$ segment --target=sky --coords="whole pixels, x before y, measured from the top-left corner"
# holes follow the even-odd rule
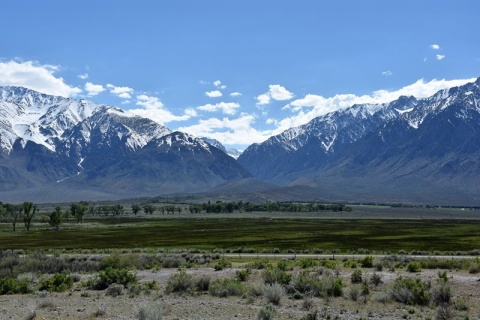
[[[258,143],[291,127],[302,125],[315,117],[359,103],[386,103],[404,95],[427,97],[444,88],[461,85],[480,77],[480,38],[478,23],[480,0],[330,0],[136,0],[2,0],[0,8],[0,85],[22,86],[45,93],[109,104],[154,120],[173,130],[180,130],[197,136],[217,139],[226,146],[242,150],[252,143]]]

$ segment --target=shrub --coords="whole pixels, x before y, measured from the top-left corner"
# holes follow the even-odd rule
[[[116,297],[122,294],[123,292],[124,287],[123,285],[114,283],[115,284],[111,284],[107,289],[105,293],[106,296],[109,296]]]
[[[264,269],[272,265],[265,259],[259,259],[261,260],[256,260],[249,263],[246,266],[247,269]]]
[[[312,310],[303,317],[302,316],[302,320],[315,320],[319,319],[320,315],[319,311],[317,310]],[[327,315],[323,318],[327,319],[330,319],[330,315]]]
[[[276,283],[272,284],[266,284],[263,289],[263,294],[268,302],[271,303],[275,305],[279,305],[282,299],[285,295],[285,293],[284,289],[280,284]]]
[[[20,281],[16,279],[6,277],[8,278],[4,278],[0,279],[0,293],[1,295],[12,294],[23,294],[30,293],[31,291],[30,287],[28,282],[24,280]]]
[[[357,301],[360,297],[362,294],[362,285],[358,284],[355,284],[351,286],[349,292],[349,298],[354,301]]]
[[[290,283],[291,279],[291,275],[287,273],[287,272],[276,267],[267,267],[262,273],[262,277],[265,283],[268,284],[279,283],[283,285],[286,285]]]
[[[451,299],[451,290],[450,285],[447,280],[443,279],[439,279],[438,284],[433,288],[432,297],[432,301],[437,305],[446,303],[450,303]]]
[[[480,262],[478,258],[470,264],[469,271],[471,274],[475,274],[480,272]]]
[[[371,277],[370,279],[370,283],[376,286],[378,286],[381,282],[382,284],[382,279],[381,275],[378,274],[374,272]]]
[[[211,295],[219,297],[238,296],[242,295],[244,291],[244,287],[238,280],[225,278],[226,279],[217,279],[210,283],[209,292]]]
[[[301,293],[303,293],[312,292],[315,287],[319,287],[320,285],[316,282],[319,282],[316,275],[312,273],[310,273],[306,271],[302,271],[293,279],[292,283],[293,289]]]
[[[143,288],[139,283],[135,283],[133,284],[132,284],[128,287],[128,291],[131,297],[140,295],[141,292]]]
[[[263,284],[259,282],[255,282],[253,285],[248,287],[247,292],[247,296],[252,297],[258,297],[263,295],[264,284]]]
[[[184,258],[177,256],[167,256],[169,257],[165,257],[162,262],[162,266],[165,268],[179,268],[184,265],[186,261],[185,260]]]
[[[356,269],[351,275],[351,282],[354,284],[361,283],[363,281],[362,277],[362,273],[360,269]]]
[[[96,290],[103,290],[107,288],[112,284],[115,283],[127,286],[130,284],[136,283],[138,281],[135,274],[132,274],[129,270],[125,269],[116,269],[108,267],[104,270],[99,272],[97,279],[90,283],[90,287]]]
[[[469,310],[469,306],[466,300],[462,298],[459,298],[458,300],[454,302],[455,309],[459,311],[467,311]]]
[[[217,262],[214,266],[214,270],[217,271],[223,270],[224,268],[228,268],[232,266],[233,265],[229,262],[223,259],[221,259],[217,261]]]
[[[161,320],[163,317],[163,310],[161,306],[157,304],[147,304],[149,305],[144,305],[140,307],[137,313],[135,318],[139,320]]]
[[[208,291],[209,289],[210,284],[211,280],[210,276],[207,275],[203,275],[198,277],[195,279],[195,286],[198,291]]]
[[[240,281],[246,281],[247,278],[250,273],[250,270],[248,269],[244,269],[240,270],[237,270],[236,273],[236,278]]]
[[[374,294],[373,294],[371,298],[373,299],[371,300],[382,303],[387,303],[389,300],[389,295],[387,293],[383,292],[378,292]]]
[[[145,282],[144,284],[144,288],[147,290],[158,290],[159,288],[158,284],[156,280],[152,280],[152,281]]]
[[[393,300],[406,304],[413,305],[426,305],[430,302],[430,297],[428,291],[429,285],[425,282],[418,278],[406,278],[399,277],[395,281],[391,290],[391,296]]]
[[[307,259],[302,259],[298,261],[298,265],[303,269],[305,269],[313,267],[317,265],[317,262],[314,260],[310,258],[305,258]]]
[[[134,254],[122,255],[120,253],[116,252],[112,254],[103,259],[100,263],[100,268],[103,270],[109,267],[115,269],[121,269],[137,267],[139,263],[139,259],[138,255]]]
[[[414,262],[409,262],[407,266],[407,270],[412,273],[420,272],[421,270],[421,264],[417,262],[413,261]]]
[[[341,278],[336,278],[330,274],[325,274],[322,278],[318,278],[312,277],[304,279],[304,287],[315,296],[324,297],[338,297],[342,295],[343,291],[343,283]],[[297,286],[299,283],[297,281]]]
[[[56,273],[51,278],[43,280],[39,289],[40,291],[45,290],[51,292],[63,292],[72,287],[73,282],[73,278],[69,275],[64,273]]]
[[[436,319],[441,320],[448,320],[453,318],[453,312],[450,305],[445,303],[438,306],[436,310]]]
[[[182,270],[181,271],[169,277],[167,281],[166,292],[169,293],[183,293],[191,290],[193,286],[193,277],[185,272],[186,271]]]
[[[362,269],[363,268],[369,268],[373,267],[373,256],[366,256],[360,261]]]
[[[258,313],[257,315],[257,319],[260,320],[270,320],[274,318],[277,313],[277,312],[276,308],[273,305],[269,304],[271,305],[267,305],[260,308]]]

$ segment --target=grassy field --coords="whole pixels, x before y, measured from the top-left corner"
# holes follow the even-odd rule
[[[209,250],[217,248],[223,249],[250,248],[258,250],[278,248],[282,250],[292,249],[299,251],[317,249],[351,252],[364,248],[377,253],[403,251],[467,251],[480,248],[480,220],[432,219],[361,219],[317,219],[306,216],[301,218],[273,217],[264,217],[256,218],[251,215],[241,218],[237,215],[230,217],[221,216],[217,217],[211,216],[199,218],[190,216],[176,218],[151,216],[147,218],[129,216],[88,219],[84,224],[78,225],[74,223],[64,224],[61,230],[55,231],[45,224],[37,223],[33,231],[25,232],[21,224],[17,225],[18,232],[12,232],[10,224],[0,224],[0,249],[48,249],[55,248],[76,249],[135,248],[159,248],[172,249],[195,248]]]

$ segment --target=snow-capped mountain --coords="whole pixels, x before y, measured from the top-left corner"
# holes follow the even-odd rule
[[[234,148],[232,148],[226,149],[224,145],[219,141],[218,140],[205,137],[202,137],[203,140],[207,143],[219,149],[228,155],[235,159],[239,159],[238,158],[242,152]]]
[[[11,192],[28,188],[40,193],[44,190],[69,197],[81,190],[90,192],[87,197],[97,193],[102,197],[139,196],[175,192],[201,191],[232,179],[249,177],[248,173],[234,160],[202,140],[182,133],[175,132],[149,119],[140,117],[113,106],[99,105],[89,101],[50,96],[20,87],[0,87],[0,182],[0,191]],[[49,195],[41,195],[45,199],[50,200]]]
[[[355,105],[347,109],[331,113],[314,119],[305,125],[290,129],[259,144],[251,145],[237,160],[257,178],[283,185],[307,186],[321,189],[324,194],[340,199],[382,199],[392,201],[414,201],[479,202],[480,176],[480,78],[476,82],[441,91],[426,99],[417,99],[413,97],[402,97],[390,103],[374,105]]]

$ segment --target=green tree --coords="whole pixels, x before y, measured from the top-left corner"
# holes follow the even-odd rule
[[[146,214],[153,214],[156,210],[157,209],[154,205],[150,204],[147,204],[143,206],[143,209]]]
[[[62,211],[60,206],[56,206],[55,209],[49,216],[50,217],[49,224],[57,230],[59,230],[60,224],[62,223],[63,215]]]
[[[12,218],[13,231],[15,232],[16,230],[16,224],[18,219],[22,214],[23,210],[23,206],[20,204],[6,204],[6,208],[8,215],[10,215]]]
[[[5,206],[1,203],[0,204],[0,222],[6,222],[8,221],[7,210]]]
[[[139,205],[134,204],[133,206],[132,204],[132,212],[136,215],[140,212],[141,208],[141,206]]]
[[[37,205],[35,205],[31,202],[24,202],[23,205],[23,220],[27,231],[29,231],[31,226],[32,221],[34,216],[37,211]]]
[[[88,208],[88,203],[82,201],[77,203],[72,203],[70,207],[71,213],[77,220],[77,223],[82,223],[83,221],[83,217]]]

